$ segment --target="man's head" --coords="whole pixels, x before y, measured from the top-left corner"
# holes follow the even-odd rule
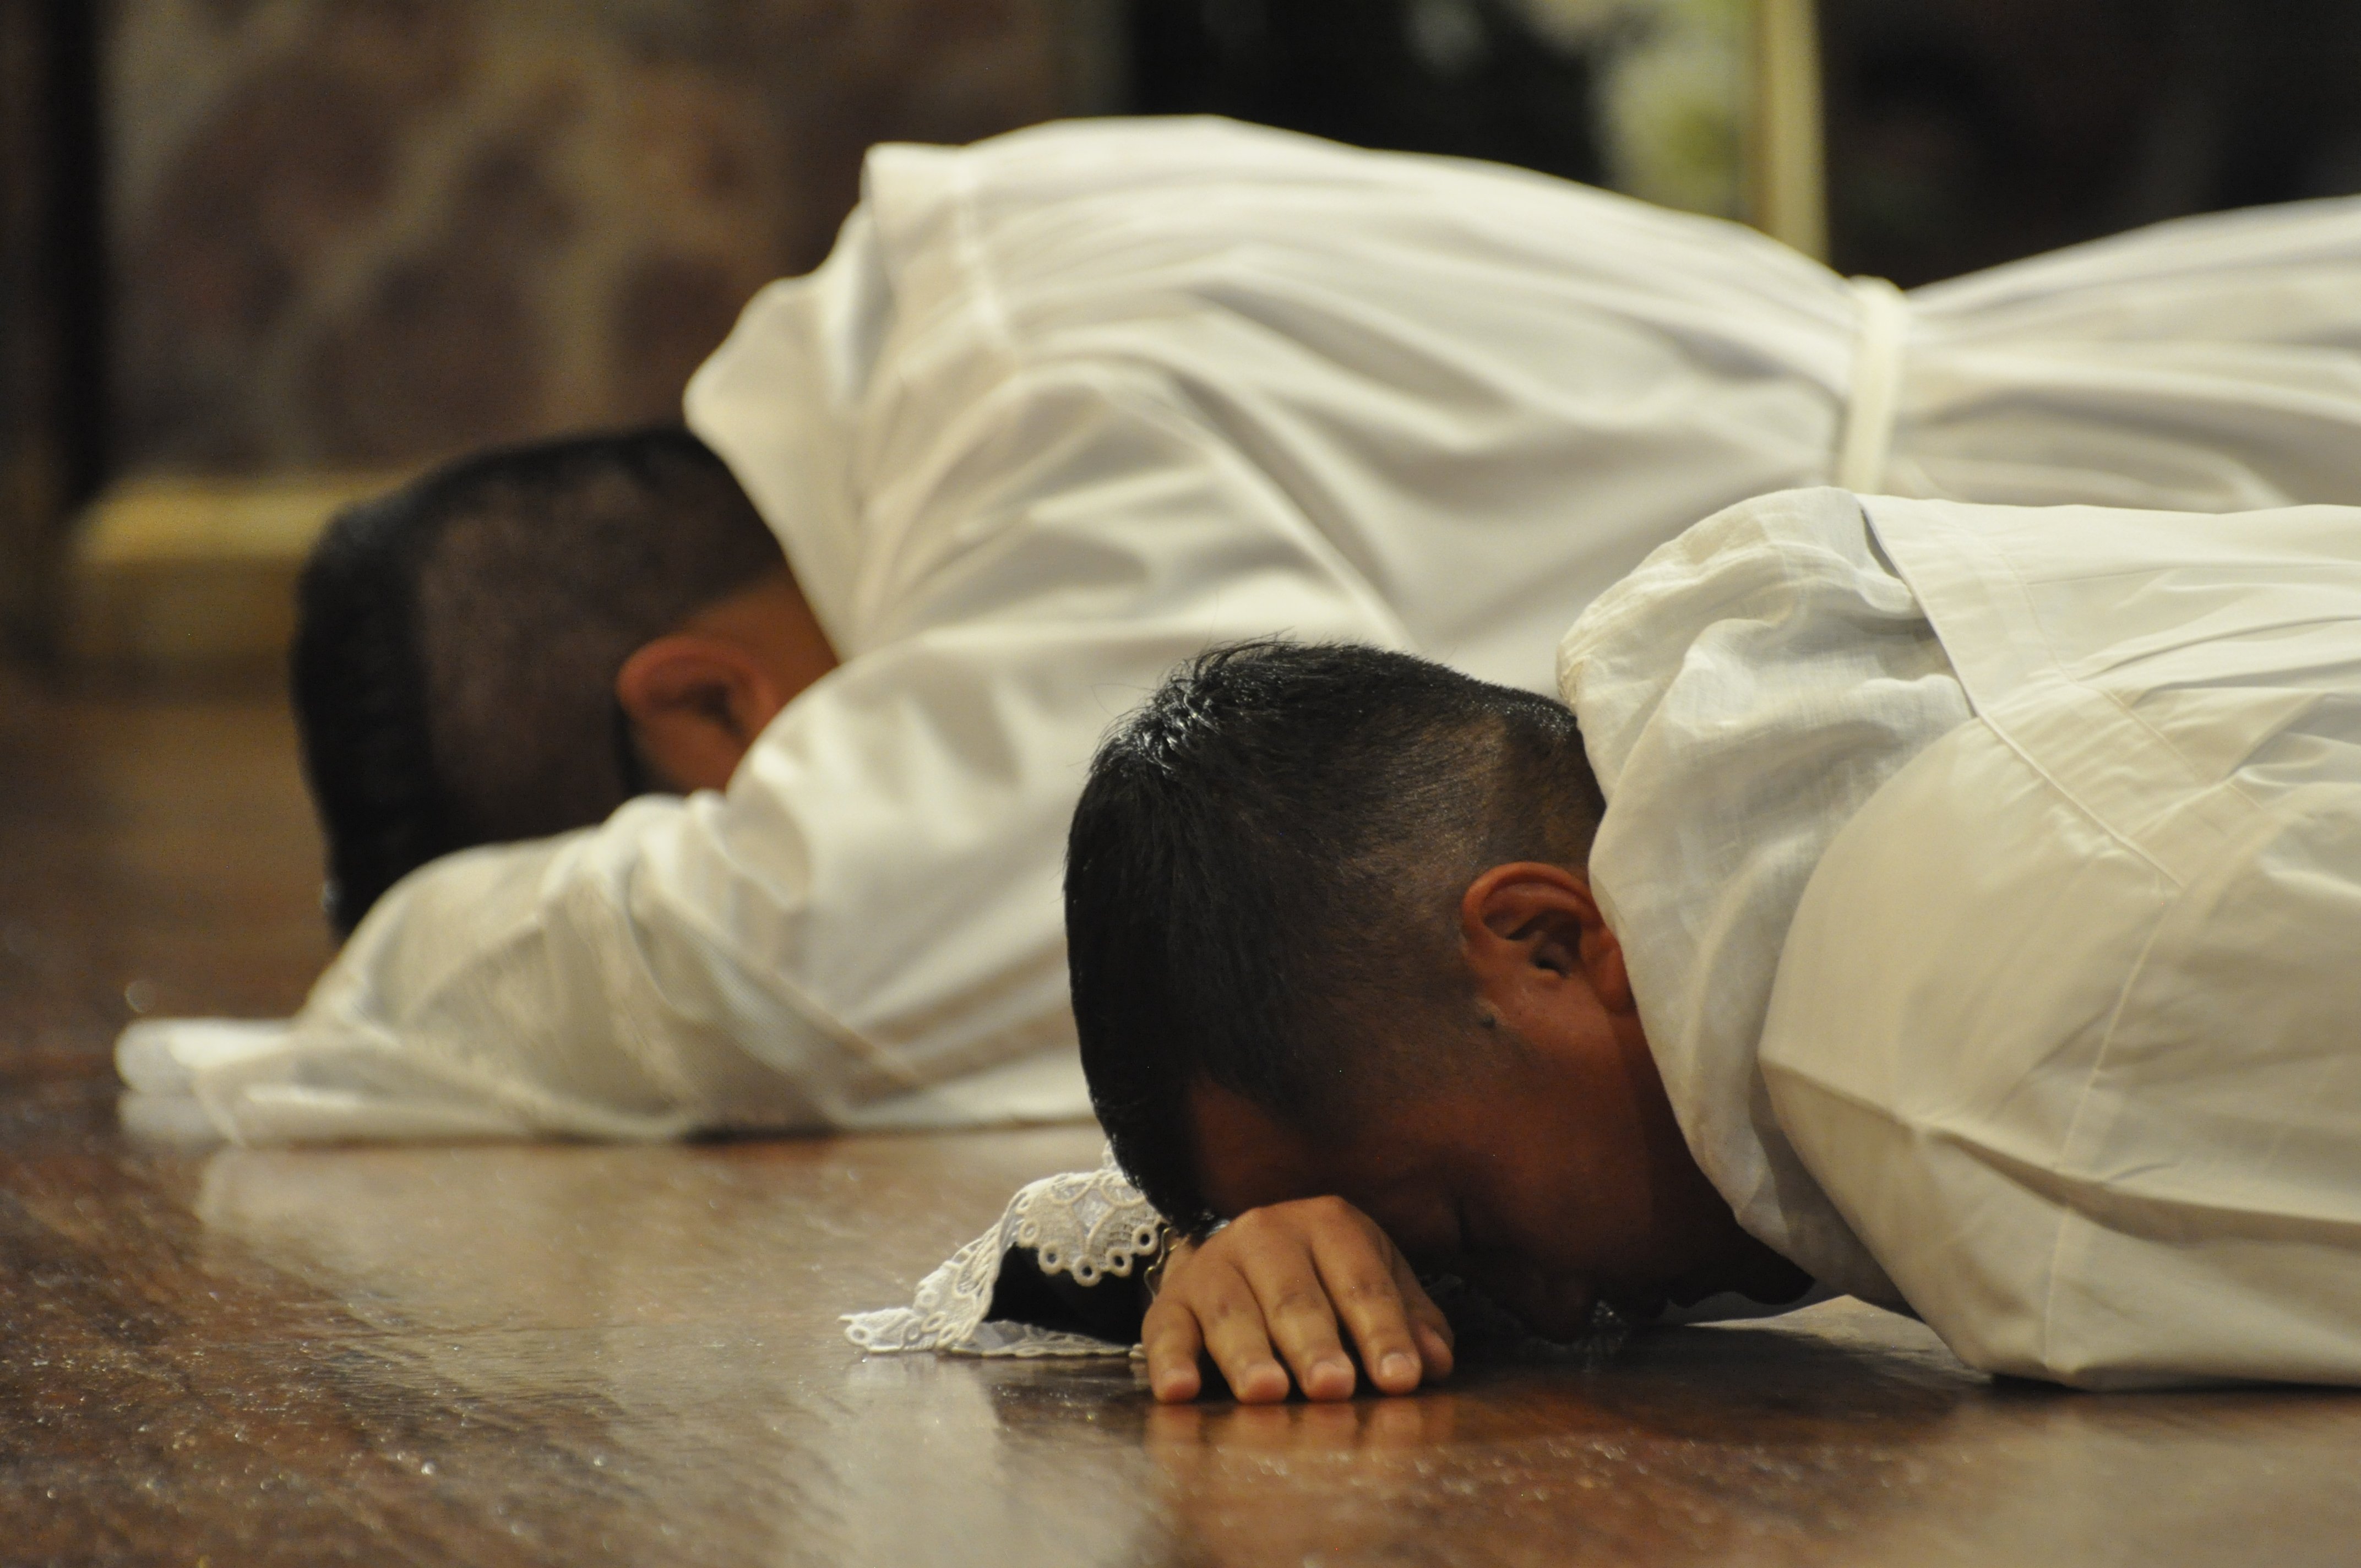
[[[392,883],[432,857],[477,844],[537,837],[596,823],[639,792],[719,785],[768,718],[835,661],[772,535],[724,466],[688,432],[668,428],[499,449],[464,459],[335,518],[308,563],[300,588],[291,674],[308,773],[328,839],[332,919],[347,930]]]
[[[1705,1293],[1744,1239],[1684,1146],[1648,1050],[1619,945],[1591,893],[1585,866],[1604,806],[1572,713],[1546,697],[1483,684],[1422,660],[1373,649],[1255,644],[1211,652],[1181,669],[1105,743],[1094,762],[1070,837],[1067,906],[1074,1005],[1094,1102],[1120,1159],[1160,1210],[1188,1227],[1292,1198],[1338,1194],[1372,1214],[1415,1263],[1473,1277],[1544,1332],[1577,1327],[1595,1298]]]

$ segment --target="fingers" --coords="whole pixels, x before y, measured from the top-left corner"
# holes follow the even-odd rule
[[[1400,1394],[1448,1375],[1453,1365],[1452,1337],[1448,1323],[1417,1280],[1407,1261],[1373,1223],[1348,1209],[1357,1226],[1331,1226],[1315,1234],[1314,1258],[1327,1297],[1349,1333],[1374,1386],[1385,1393]]]
[[[1294,1375],[1296,1384],[1311,1400],[1349,1399],[1357,1379],[1339,1333],[1337,1315],[1328,1283],[1315,1261],[1322,1244],[1317,1236],[1304,1237],[1290,1232],[1271,1237],[1246,1256],[1245,1271],[1260,1308],[1263,1327]]]
[[[1184,1277],[1168,1276],[1166,1288],[1143,1321],[1143,1342],[1148,1355],[1151,1387],[1159,1400],[1193,1398],[1202,1389],[1200,1353],[1219,1369],[1235,1397],[1249,1404],[1284,1400],[1291,1387],[1288,1371],[1276,1358],[1254,1288],[1230,1257],[1217,1248],[1193,1258]]]
[[[1414,1325],[1414,1334],[1421,1347],[1424,1360],[1423,1379],[1430,1382],[1448,1377],[1455,1367],[1455,1341],[1448,1323],[1433,1323],[1422,1320]]]
[[[1397,1249],[1373,1222],[1340,1200],[1316,1198],[1251,1212],[1166,1270],[1163,1288],[1141,1329],[1151,1389],[1160,1402],[1180,1402],[1198,1397],[1203,1386],[1201,1360],[1210,1359],[1241,1403],[1284,1400],[1292,1385],[1318,1402],[1350,1398],[1357,1381],[1347,1336],[1376,1389],[1400,1395],[1450,1374],[1454,1362],[1451,1329]]]
[[[1202,1334],[1193,1314],[1175,1309],[1176,1297],[1163,1299],[1163,1310],[1158,1310],[1161,1288],[1152,1286],[1142,1326],[1142,1346],[1148,1364],[1151,1388],[1159,1402],[1184,1402],[1195,1398],[1203,1385],[1199,1363],[1202,1349]],[[1195,1243],[1184,1238],[1173,1243],[1160,1267],[1163,1286],[1185,1275],[1196,1250]]]
[[[1151,1391],[1159,1402],[1180,1403],[1194,1399],[1202,1388],[1199,1364],[1203,1341],[1194,1314],[1176,1305],[1160,1302],[1150,1308],[1142,1323],[1142,1341],[1147,1358]]]
[[[1241,1404],[1267,1406],[1287,1398],[1287,1369],[1275,1359],[1275,1341],[1302,1377],[1312,1360],[1303,1360],[1303,1302],[1293,1275],[1311,1278],[1311,1266],[1297,1257],[1292,1269],[1280,1249],[1235,1247],[1216,1261],[1216,1272],[1205,1284],[1216,1288],[1197,1301],[1197,1318],[1204,1328],[1204,1347]],[[1345,1364],[1345,1393],[1350,1393],[1351,1366]],[[1329,1387],[1333,1376],[1323,1376],[1320,1387]]]
[[[1455,1335],[1445,1315],[1426,1292],[1405,1258],[1397,1251],[1391,1255],[1395,1276],[1411,1321],[1412,1337],[1421,1350],[1423,1381],[1432,1382],[1449,1376],[1455,1366]]]

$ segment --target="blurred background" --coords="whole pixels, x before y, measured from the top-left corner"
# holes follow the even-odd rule
[[[880,138],[962,141],[1062,114],[1220,112],[1367,144],[1497,159],[1760,225],[1839,267],[1913,284],[2177,214],[2361,190],[2361,5],[2336,0],[6,0],[0,36],[0,628],[17,652],[128,667],[269,656],[283,635],[285,575],[326,506],[440,456],[488,442],[673,415],[682,383],[760,283],[814,265],[854,198],[862,149]]]
[[[2361,189],[2361,5],[2352,0],[0,0],[0,1135],[32,1104],[107,1119],[107,1047],[137,1012],[278,1014],[298,1003],[330,948],[316,905],[320,861],[280,678],[296,566],[330,508],[464,448],[553,432],[675,417],[682,384],[758,285],[818,262],[855,196],[862,150],[881,138],[964,141],[1059,115],[1213,111],[1367,144],[1498,159],[1755,225],[1843,269],[1917,283],[2173,214]]]

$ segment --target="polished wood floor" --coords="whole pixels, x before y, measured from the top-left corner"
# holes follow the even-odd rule
[[[313,905],[316,861],[282,713],[265,697],[48,696],[18,681],[0,684],[0,1563],[1241,1564],[2308,1564],[2361,1561],[2361,1397],[2301,1391],[2103,1398],[1981,1380],[1907,1321],[1840,1305],[1775,1325],[1669,1332],[1591,1357],[1475,1366],[1445,1393],[1332,1407],[1154,1409],[1126,1365],[862,1359],[838,1334],[838,1312],[892,1302],[1028,1177],[1094,1157],[1088,1131],[638,1148],[518,1146],[258,1152],[138,1146],[116,1129],[106,1048],[133,1009],[269,1013],[291,1007],[325,951]]]

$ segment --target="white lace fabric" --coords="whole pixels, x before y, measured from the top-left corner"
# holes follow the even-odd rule
[[[847,1337],[869,1354],[937,1353],[1005,1357],[1126,1355],[1134,1347],[1093,1336],[1016,1321],[985,1321],[1004,1258],[1012,1246],[1031,1251],[1044,1274],[1066,1274],[1087,1288],[1106,1276],[1126,1277],[1150,1265],[1165,1245],[1167,1225],[1110,1159],[1094,1171],[1064,1173],[1030,1183],[1018,1191],[994,1224],[921,1280],[911,1306],[844,1315]]]

